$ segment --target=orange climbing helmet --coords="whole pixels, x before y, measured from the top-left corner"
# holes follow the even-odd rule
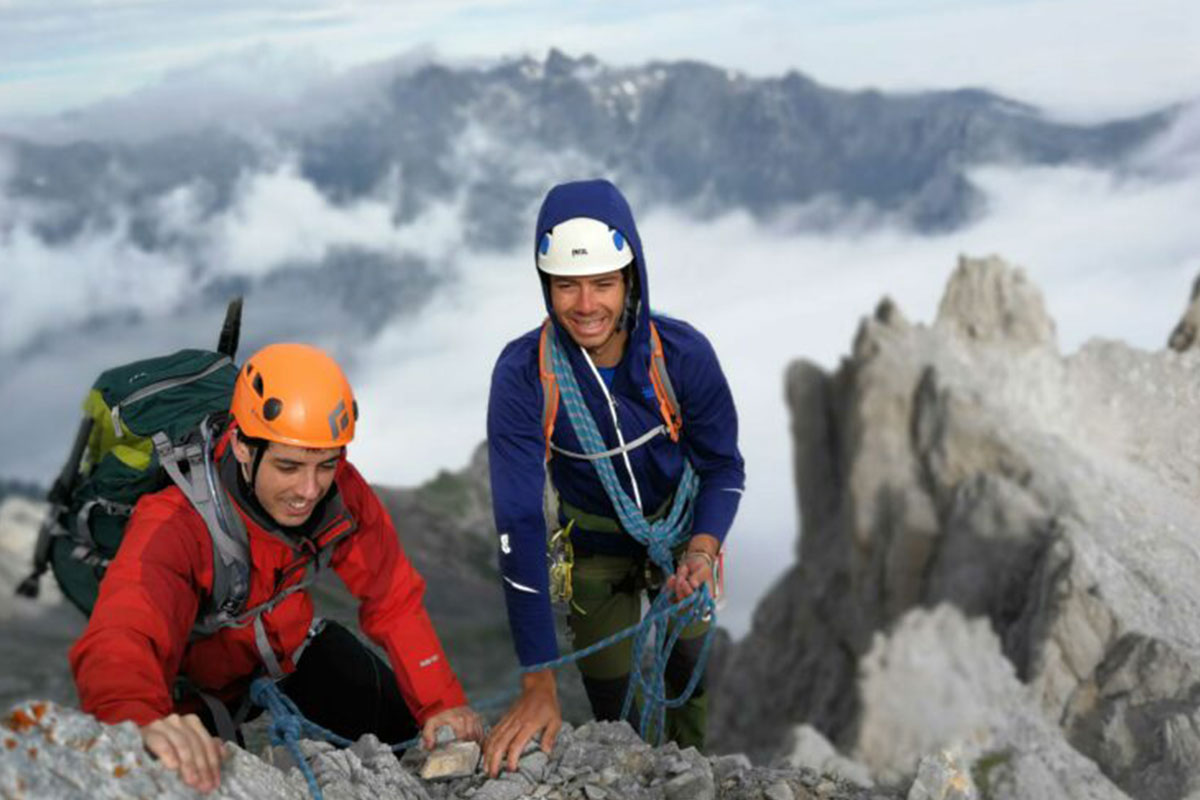
[[[315,449],[343,447],[353,439],[358,411],[350,385],[338,364],[319,348],[297,343],[281,343],[267,346],[248,358],[238,374],[232,398],[231,412],[241,432],[248,437]]]

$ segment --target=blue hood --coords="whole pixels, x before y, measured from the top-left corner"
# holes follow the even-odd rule
[[[650,311],[645,261],[641,241],[628,202],[614,184],[603,179],[558,184],[551,189],[544,200],[538,215],[534,239],[535,263],[538,244],[544,234],[560,223],[576,217],[586,217],[599,220],[621,233],[634,251],[636,276],[632,287],[636,301],[634,317],[630,329],[629,344],[621,364],[645,362],[645,358],[630,359],[630,354],[649,353],[649,319]],[[559,324],[553,312],[547,283],[539,274],[546,310],[559,332],[559,341],[566,344],[573,358],[578,357],[578,348],[568,334]]]

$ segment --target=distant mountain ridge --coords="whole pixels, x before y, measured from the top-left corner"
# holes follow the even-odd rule
[[[985,212],[987,198],[972,183],[972,170],[987,164],[1086,165],[1116,173],[1137,168],[1136,153],[1174,118],[1170,110],[1100,126],[1052,123],[1030,107],[978,90],[893,94],[829,89],[800,74],[758,79],[693,61],[620,68],[552,51],[546,59],[515,59],[483,67],[398,64],[317,88],[285,109],[266,102],[250,116],[193,111],[172,128],[140,122],[171,114],[164,97],[129,99],[107,113],[125,126],[88,125],[87,111],[79,112],[73,135],[0,136],[0,258],[12,257],[24,282],[5,282],[0,299],[0,395],[23,399],[17,386],[56,376],[93,374],[95,367],[209,341],[213,324],[232,295],[246,296],[245,353],[270,341],[299,340],[326,347],[349,369],[387,327],[416,314],[486,255],[530,246],[537,203],[554,182],[603,175],[618,181],[641,217],[665,208],[703,223],[724,213],[747,213],[764,222],[767,235],[796,230],[865,230],[883,225],[930,233],[953,230]],[[36,429],[48,408],[30,409],[21,399],[12,431]],[[0,466],[0,474],[50,475],[43,457],[34,465]],[[66,400],[54,410],[66,420]],[[173,96],[176,110],[190,98]]]
[[[339,204],[378,194],[389,181],[399,184],[393,203],[396,223],[412,220],[432,203],[462,197],[469,222],[467,241],[486,247],[508,247],[528,237],[530,207],[553,181],[595,174],[611,175],[647,204],[668,203],[705,216],[742,208],[764,218],[825,200],[832,209],[797,221],[819,227],[837,222],[838,209],[865,209],[927,232],[950,230],[969,220],[982,200],[966,174],[971,167],[994,163],[1045,164],[1082,163],[1111,168],[1166,125],[1170,111],[1092,126],[1052,123],[1029,106],[976,89],[901,94],[830,89],[794,71],[777,78],[754,78],[698,62],[653,63],[633,68],[612,68],[589,56],[574,59],[553,50],[544,61],[526,58],[484,68],[430,65],[396,73],[379,96],[366,96],[334,121],[279,121],[269,131],[229,131],[216,119],[212,127],[135,144],[84,140],[52,146],[10,137],[0,139],[14,157],[6,192],[58,208],[34,228],[48,244],[66,240],[88,227],[112,226],[118,209],[131,209],[130,237],[149,250],[179,244],[157,220],[156,202],[178,186],[195,185],[202,215],[220,214],[233,202],[239,175],[271,168],[282,150],[296,153],[301,175]]]

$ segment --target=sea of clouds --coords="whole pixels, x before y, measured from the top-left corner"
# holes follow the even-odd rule
[[[213,302],[194,302],[198,294],[263,280],[286,269],[315,268],[332,250],[351,248],[422,262],[437,286],[430,296],[367,333],[353,324],[353,308],[322,318],[322,297],[299,298],[296,306],[247,305],[243,353],[281,335],[305,336],[337,353],[349,367],[362,410],[360,433],[350,453],[372,482],[413,485],[444,469],[460,469],[482,439],[491,365],[505,342],[538,324],[545,313],[532,261],[533,205],[528,210],[530,246],[499,253],[463,245],[465,203],[455,199],[433,204],[411,221],[397,223],[393,193],[403,176],[382,180],[379,194],[346,204],[333,203],[305,179],[285,152],[269,169],[242,175],[229,209],[208,219],[199,214],[195,187],[179,186],[156,200],[161,222],[179,235],[173,244],[148,252],[135,244],[128,209],[111,209],[117,224],[50,246],[33,232],[37,221],[56,211],[0,190],[0,476],[48,482],[55,475],[74,429],[80,399],[98,369],[115,362],[213,342],[220,319]],[[987,212],[962,231],[925,237],[887,223],[865,225],[855,214],[819,233],[802,233],[737,212],[702,222],[677,209],[657,207],[638,214],[655,309],[690,320],[713,340],[736,399],[749,485],[729,544],[729,603],[722,620],[736,635],[746,631],[754,604],[775,576],[791,562],[798,527],[788,417],[783,398],[783,373],[790,360],[804,357],[832,370],[848,350],[858,323],[886,294],[915,321],[930,321],[957,256],[997,254],[1021,266],[1044,293],[1064,353],[1095,336],[1121,339],[1147,350],[1160,349],[1186,301],[1200,264],[1200,115],[1198,105],[1123,169],[988,167],[970,176],[987,196]],[[495,149],[469,128],[461,148],[465,172],[478,149]],[[545,162],[524,153],[526,174],[553,180]],[[0,188],[12,170],[12,154],[0,149]]]

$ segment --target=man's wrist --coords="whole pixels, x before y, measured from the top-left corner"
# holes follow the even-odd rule
[[[521,684],[523,692],[534,691],[548,691],[557,695],[556,680],[553,670],[546,669],[540,671],[525,673],[521,675]]]
[[[720,541],[710,534],[699,533],[692,536],[687,546],[686,552],[689,556],[694,553],[702,553],[711,560],[715,561],[716,556],[720,549]]]

